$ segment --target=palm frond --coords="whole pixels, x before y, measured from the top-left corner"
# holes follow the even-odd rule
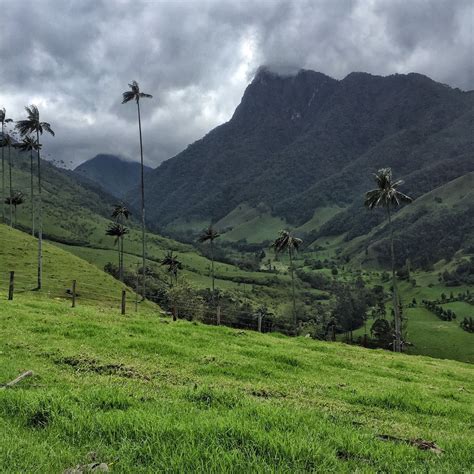
[[[407,203],[412,202],[412,199],[408,196],[398,191],[397,187],[403,184],[404,180],[392,180],[392,170],[389,168],[382,168],[374,175],[377,186],[377,188],[370,191],[366,192],[365,196],[364,205],[370,209],[373,209],[377,207],[383,207],[388,208],[392,206],[397,207],[402,203]]]
[[[55,136],[55,134],[53,130],[51,128],[50,124],[46,122],[41,122],[40,124],[42,129],[46,132],[52,135],[53,136]],[[41,134],[43,133],[41,132],[40,132]]]
[[[123,101],[122,99],[122,104],[124,104],[130,101],[135,99],[135,95],[134,93],[130,91],[127,91],[122,94]]]

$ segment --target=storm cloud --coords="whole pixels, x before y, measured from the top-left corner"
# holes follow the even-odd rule
[[[6,107],[8,116],[21,120],[24,105],[34,103],[40,107],[42,119],[52,123],[56,138],[45,138],[45,146],[53,159],[62,160],[70,167],[101,152],[118,154],[138,160],[136,109],[132,104],[121,105],[121,95],[131,80],[138,80],[143,91],[154,95],[143,103],[144,138],[146,162],[153,166],[172,156],[219,124],[230,118],[252,76],[261,64],[289,74],[301,68],[313,69],[339,79],[356,70],[385,75],[396,73],[418,72],[444,83],[467,90],[474,88],[473,4],[471,0],[311,0],[212,1],[94,0],[0,0],[2,27],[0,31],[0,107]]]

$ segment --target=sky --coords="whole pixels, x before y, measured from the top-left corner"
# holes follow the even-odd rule
[[[100,153],[117,154],[132,160],[139,160],[137,113],[135,103],[121,104],[121,96],[132,80],[138,81],[142,90],[154,96],[141,103],[145,162],[152,167],[175,155],[216,126],[229,120],[258,67],[264,65],[276,71],[288,74],[302,68],[316,70],[340,80],[354,70],[383,75],[418,72],[462,90],[474,90],[474,2],[467,0],[177,0],[0,0],[2,19],[0,31],[0,107],[7,108],[7,116],[17,120],[24,118],[24,105],[37,104],[42,120],[50,123],[57,136],[43,138],[45,155],[70,168]]]

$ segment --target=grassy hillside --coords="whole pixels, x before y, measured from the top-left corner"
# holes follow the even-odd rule
[[[77,305],[97,305],[116,308],[117,312],[120,307],[121,293],[125,287],[112,277],[100,270],[95,266],[45,241],[43,249],[43,290],[37,293],[37,297],[52,298],[69,307],[72,298],[68,292],[72,287],[72,281],[76,279],[77,297]],[[22,232],[0,224],[0,290],[3,298],[6,298],[9,282],[9,271],[15,271],[15,286],[14,299],[21,299],[28,295],[34,294],[37,281],[37,242],[28,235]],[[135,301],[135,294],[127,289],[127,303],[131,309]],[[150,303],[143,303],[147,306],[159,309]]]
[[[7,382],[25,370],[34,370],[34,376],[9,389],[0,391],[0,472],[61,472],[67,468],[94,461],[109,463],[113,472],[435,472],[466,473],[472,468],[474,447],[470,424],[474,390],[472,366],[456,362],[401,355],[300,338],[291,338],[200,325],[190,322],[172,323],[153,314],[119,317],[115,313],[83,307],[72,309],[63,303],[28,297],[0,304],[0,381]],[[435,442],[443,452],[422,451],[409,441],[383,440],[385,435],[407,440],[421,439]]]

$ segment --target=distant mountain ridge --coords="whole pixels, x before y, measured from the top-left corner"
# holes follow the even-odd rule
[[[474,93],[451,88],[420,74],[397,74],[385,77],[356,72],[339,81],[316,71],[302,70],[294,76],[281,76],[262,67],[247,88],[240,103],[229,122],[219,126],[147,175],[146,184],[149,224],[171,232],[179,228],[180,232],[204,223],[217,222],[242,205],[269,209],[270,214],[296,228],[310,221],[319,207],[336,206],[350,209],[350,215],[369,222],[362,205],[363,192],[373,186],[372,173],[381,167],[392,166],[395,176],[406,179],[404,191],[416,197],[474,170],[473,149]],[[127,196],[137,204],[137,193]],[[331,228],[331,219],[324,225]],[[372,225],[381,221],[374,218]]]
[[[98,154],[93,158],[76,167],[74,171],[81,176],[96,183],[109,193],[118,198],[123,199],[127,193],[139,185],[140,179],[140,163],[136,162],[128,161],[118,156],[109,154]],[[150,171],[151,167],[145,166],[145,173]]]

